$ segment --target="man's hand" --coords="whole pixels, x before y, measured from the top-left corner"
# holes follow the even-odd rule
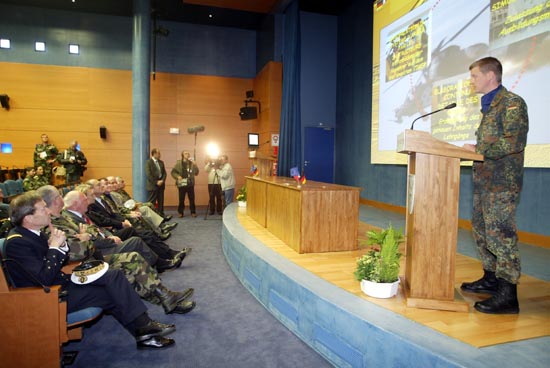
[[[476,145],[472,144],[464,144],[462,147],[467,150],[474,152],[476,151]]]
[[[63,246],[66,242],[66,234],[62,231],[53,227],[54,226],[50,224],[49,226],[50,230],[50,236],[48,240],[48,244],[50,248],[58,248]]]
[[[159,187],[163,185],[164,181],[162,180],[158,180],[157,182],[157,186],[159,186]]]
[[[91,234],[87,233],[81,233],[73,235],[80,240],[82,242],[86,242],[90,240],[91,240]]]
[[[112,240],[115,244],[119,245],[123,242],[122,241],[118,236],[109,236],[108,239]]]
[[[132,224],[128,221],[130,220],[125,219],[127,220],[125,220],[122,222],[122,226],[126,228],[131,227],[132,227]]]

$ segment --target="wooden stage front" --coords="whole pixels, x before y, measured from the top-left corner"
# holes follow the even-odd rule
[[[396,297],[388,299],[379,299],[368,297],[361,292],[359,282],[354,279],[353,274],[357,258],[364,254],[365,250],[299,254],[246,215],[246,208],[237,210],[237,218],[243,228],[266,246],[295,264],[359,298],[365,299],[375,304],[462,342],[478,348],[550,335],[550,283],[522,274],[518,291],[521,311],[519,315],[491,315],[479,313],[471,307],[469,313],[451,312],[412,308],[406,306],[402,288]],[[480,261],[457,253],[456,260],[456,274],[455,287],[459,288],[461,282],[478,279],[481,274]],[[361,246],[365,231],[371,227],[361,221],[358,232],[358,241]],[[472,305],[476,301],[481,300],[485,297],[464,293],[462,297]],[[405,259],[402,259],[402,273],[404,273]]]

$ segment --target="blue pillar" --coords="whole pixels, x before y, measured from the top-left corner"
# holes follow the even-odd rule
[[[145,201],[147,197],[145,186],[145,161],[149,158],[150,144],[150,75],[151,18],[150,15],[150,0],[134,0],[133,5],[134,9],[133,26],[132,63],[132,167],[133,197],[139,201]]]

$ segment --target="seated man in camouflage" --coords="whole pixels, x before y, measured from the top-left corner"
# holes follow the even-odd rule
[[[35,184],[35,188],[38,188],[45,185],[49,185],[48,179],[45,175],[44,171],[44,167],[40,166],[36,166],[36,174],[34,177]]]
[[[115,176],[115,180],[117,184],[117,188],[115,191],[119,196],[122,202],[123,203],[134,199],[130,195],[125,189],[125,180],[120,176]],[[154,211],[160,216],[161,216],[155,208],[151,202],[141,202],[135,201],[137,206],[141,209],[143,207],[147,207]],[[168,215],[164,217],[164,222],[168,222],[172,219],[172,215]]]
[[[23,187],[24,191],[28,191],[32,190],[37,189],[36,184],[34,177],[36,173],[34,167],[27,167],[26,170],[26,174],[24,179],[23,180]]]
[[[70,250],[69,254],[70,260],[97,259],[106,261],[114,269],[121,269],[140,297],[154,304],[161,304],[167,314],[174,313],[184,314],[190,312],[195,306],[195,301],[187,301],[193,294],[194,289],[188,289],[183,292],[173,292],[162,285],[157,273],[138,252],[115,252],[105,256],[97,250],[94,244],[98,239],[94,239],[88,228],[94,226],[75,222],[74,217],[82,214],[87,207],[87,199],[83,193],[75,191],[69,192],[65,197],[66,209],[62,211],[64,201],[55,187],[47,185],[40,188],[37,192],[44,200],[51,214],[52,224],[57,228],[65,232]]]
[[[167,223],[164,218],[147,206],[139,205],[132,200],[125,200],[121,194],[117,192],[119,185],[114,176],[108,176],[106,179],[106,189],[104,196],[113,203],[122,214],[127,214],[134,211],[139,212],[140,216],[147,224],[149,228],[157,233],[167,232],[173,230],[177,225],[177,223]],[[133,207],[129,206],[133,203]]]

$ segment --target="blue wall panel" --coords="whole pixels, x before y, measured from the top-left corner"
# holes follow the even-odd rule
[[[372,76],[372,3],[357,0],[339,17],[338,30],[338,76],[337,97],[336,160],[347,165],[336,165],[336,182],[344,184],[363,187],[361,197],[376,201],[402,206],[406,205],[406,167],[398,165],[370,165],[370,148]],[[517,224],[519,230],[550,236],[550,201],[547,194],[547,189],[550,185],[550,169],[526,168],[524,178],[524,186],[517,212]],[[472,188],[470,168],[462,168],[459,210],[459,218],[470,220],[472,211]]]

